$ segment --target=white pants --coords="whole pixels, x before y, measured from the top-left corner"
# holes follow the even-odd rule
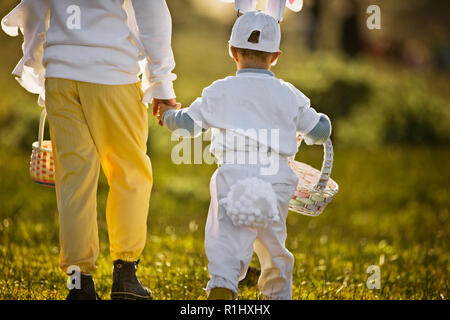
[[[261,272],[258,285],[265,299],[279,299],[285,300],[292,299],[292,273],[294,262],[294,256],[284,247],[287,235],[286,228],[286,220],[288,212],[288,203],[297,186],[297,177],[287,165],[283,162],[277,175],[261,176],[258,166],[238,165],[225,165],[218,168],[212,177],[210,185],[211,199],[205,231],[205,245],[210,277],[207,287],[207,291],[217,287],[231,289],[237,296],[238,288],[238,282],[244,278],[248,269],[254,250],[260,260]],[[218,204],[218,200],[225,198],[232,185],[241,179],[256,176],[271,183],[277,196],[280,222],[272,223],[266,228],[257,229],[235,226],[227,214],[224,207]]]

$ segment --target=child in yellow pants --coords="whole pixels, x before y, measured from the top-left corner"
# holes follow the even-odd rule
[[[146,144],[148,132],[147,117],[147,108],[141,103],[142,93],[139,83],[113,86],[51,78],[46,80],[46,108],[51,129],[56,171],[56,193],[60,220],[61,266],[64,270],[71,265],[78,265],[82,272],[95,271],[95,262],[99,251],[97,230],[96,199],[97,184],[101,164],[110,186],[106,209],[111,254],[112,260],[136,261],[143,249],[146,238],[146,225],[152,181],[152,177],[150,160],[146,154]]]
[[[138,259],[146,243],[147,216],[152,185],[151,161],[145,153],[148,131],[148,116],[145,104],[153,102],[154,113],[161,102],[175,106],[175,95],[172,82],[177,78],[172,72],[175,66],[171,43],[171,16],[165,0],[74,1],[68,0],[23,0],[2,21],[2,29],[11,36],[18,35],[19,28],[24,35],[23,56],[13,73],[24,88],[39,95],[39,104],[46,107],[51,132],[55,165],[56,193],[60,224],[60,267],[71,276],[67,299],[98,299],[91,273],[95,269],[99,248],[96,202],[97,184],[101,165],[110,185],[106,211],[111,253],[114,265],[111,299],[152,299],[151,291],[140,283],[136,275]]]
[[[56,193],[59,213],[61,250],[60,255],[61,266],[65,272],[70,265],[77,265],[82,273],[88,273],[96,269],[95,264],[99,252],[96,201],[97,184],[101,165],[106,176],[110,187],[106,209],[111,255],[115,265],[135,269],[135,263],[144,248],[146,240],[146,225],[152,182],[152,174],[150,160],[146,153],[148,130],[146,106],[142,102],[142,91],[139,83],[115,86],[96,84],[64,79],[48,78],[46,82],[46,106],[51,132],[55,163]],[[134,290],[118,289],[113,288],[112,297],[123,298],[132,291],[133,297],[151,297],[150,291],[144,287],[134,284]]]

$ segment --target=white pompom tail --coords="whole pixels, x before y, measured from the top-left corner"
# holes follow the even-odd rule
[[[272,222],[276,222],[280,220],[277,205],[277,198],[271,184],[259,178],[253,177],[240,180],[233,185],[225,198],[220,200],[219,204],[224,206],[228,215],[236,226],[244,226],[254,228],[265,228]]]

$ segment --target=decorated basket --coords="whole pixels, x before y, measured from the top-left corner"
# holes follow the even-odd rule
[[[46,116],[46,112],[45,107],[41,114],[39,129],[38,140],[32,144],[32,151],[30,165],[30,174],[32,179],[37,183],[48,186],[55,186],[55,174],[53,154],[52,149],[52,145],[50,140],[44,140],[44,133]]]
[[[292,159],[289,161],[289,165],[297,175],[299,179],[296,191],[289,204],[289,210],[301,214],[309,216],[317,216],[321,214],[325,208],[332,200],[338,191],[338,185],[334,180],[330,178],[333,164],[333,148],[330,138],[324,144],[324,158],[321,170],[320,171],[304,163],[296,161]],[[302,139],[300,135],[297,136],[298,146],[300,146]]]

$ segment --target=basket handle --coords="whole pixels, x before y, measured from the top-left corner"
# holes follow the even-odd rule
[[[319,179],[315,187],[316,189],[321,190],[325,189],[326,186],[330,177],[333,165],[333,155],[334,157],[332,143],[330,138],[328,138],[323,145],[324,149],[324,157],[322,165],[321,172]]]
[[[46,115],[47,115],[46,110],[44,107],[41,113],[39,128],[38,137],[38,145],[39,149],[42,149],[42,146],[44,138],[45,125]]]
[[[333,146],[330,138],[328,138],[323,145],[324,149],[324,156],[321,170],[319,179],[314,189],[321,190],[325,189],[331,174],[334,159]],[[299,133],[297,133],[297,144],[299,148],[303,139]]]

